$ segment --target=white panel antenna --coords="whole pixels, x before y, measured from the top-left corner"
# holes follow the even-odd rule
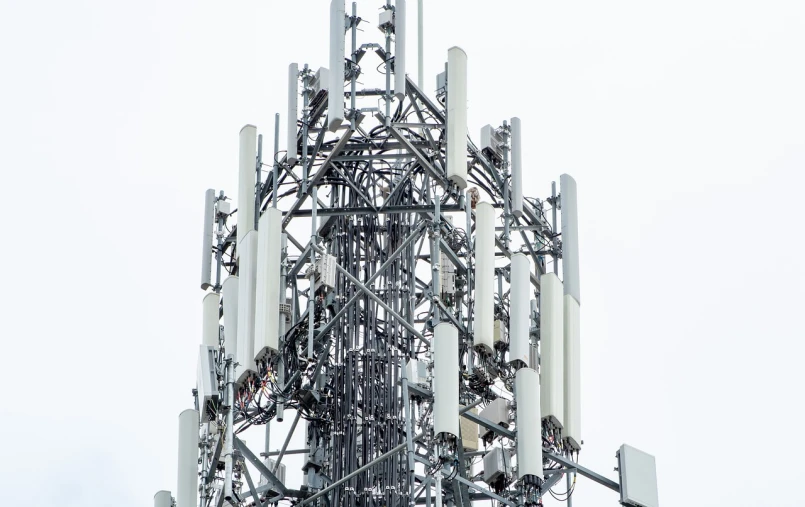
[[[659,507],[655,457],[628,445],[623,444],[617,453],[618,461],[618,470],[620,478],[620,485],[621,503],[628,506],[643,507]]]
[[[450,324],[442,322],[435,327],[433,340],[434,354],[433,388],[434,398],[434,434],[446,433],[458,438],[459,432],[459,374],[458,351],[458,333],[456,328]]]
[[[222,285],[223,307],[224,331],[224,340],[225,354],[237,358],[238,316],[239,276],[229,276],[224,281]]]
[[[581,445],[580,424],[581,407],[580,398],[580,339],[579,316],[579,303],[569,294],[565,294],[564,299],[564,400],[565,409],[563,434],[572,449],[580,449]]]
[[[561,282],[553,272],[540,276],[540,355],[541,413],[544,418],[548,419],[555,425],[561,428],[563,424],[564,414],[564,353],[563,298]]]
[[[201,420],[206,422],[215,420],[218,405],[220,400],[215,364],[215,352],[218,348],[204,345],[199,346],[199,355],[197,367],[197,390]]]
[[[447,177],[461,189],[466,188],[467,180],[467,56],[463,49],[456,47],[452,47],[448,51],[447,102]]]
[[[576,181],[566,173],[560,176],[562,259],[564,293],[571,295],[580,305],[579,260],[578,227],[577,192]]]
[[[248,232],[254,229],[255,196],[256,176],[256,128],[252,125],[246,125],[240,130],[239,145],[239,175],[237,239],[239,246]]]
[[[527,476],[534,476],[542,480],[543,476],[542,447],[542,433],[539,426],[540,417],[539,374],[531,368],[522,368],[517,371],[515,378],[516,424],[516,432],[518,472],[518,478],[521,479]]]
[[[170,491],[163,490],[156,493],[154,497],[154,507],[172,507],[173,501]]]
[[[289,65],[288,78],[288,109],[286,123],[287,145],[286,160],[289,165],[294,165],[298,160],[298,147],[297,130],[298,108],[298,98],[299,94],[298,87],[299,72],[297,63],[292,63]]]
[[[520,218],[523,212],[523,199],[522,160],[521,123],[519,118],[515,117],[511,119],[511,159],[510,163],[511,179],[511,211],[515,217]]]
[[[330,11],[330,83],[328,91],[328,129],[334,133],[341,125],[344,120],[344,88],[345,64],[344,60],[345,54],[345,9],[344,0],[331,0]]]
[[[520,361],[526,366],[530,366],[530,326],[531,322],[530,311],[530,262],[527,256],[521,253],[512,254],[511,261],[510,284],[509,360],[509,362]]]
[[[282,232],[282,211],[276,208],[267,208],[259,220],[258,235],[256,287],[256,309],[254,355],[255,360],[261,360],[272,351],[277,351],[279,344],[279,327],[280,279]]]
[[[199,412],[189,409],[182,412],[179,417],[178,459],[176,507],[196,507],[198,503],[198,480],[199,426]]]
[[[220,329],[219,319],[220,295],[216,293],[207,293],[204,297],[202,307],[202,344],[213,347],[217,349],[219,345]]]
[[[255,300],[256,290],[257,233],[251,230],[239,243],[240,256],[239,265],[238,323],[236,366],[235,378],[237,383],[242,383],[248,375],[256,371],[256,365],[254,361]]]
[[[395,0],[394,26],[395,30],[395,50],[394,67],[395,79],[394,90],[396,98],[401,101],[405,97],[406,83],[406,5],[406,0]]]
[[[475,217],[476,221],[475,254],[476,263],[475,276],[474,309],[474,346],[482,349],[488,353],[492,352],[494,345],[494,296],[495,276],[494,272],[495,264],[495,212],[493,206],[486,202],[481,202],[476,205]]]
[[[202,290],[206,290],[212,287],[211,278],[211,274],[213,239],[213,226],[215,218],[215,189],[208,189],[205,193],[205,201],[204,220],[201,283]]]

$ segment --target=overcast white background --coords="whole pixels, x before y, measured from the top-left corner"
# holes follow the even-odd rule
[[[661,505],[800,506],[805,454],[803,395],[803,194],[805,154],[805,6],[801,1],[558,2],[499,0],[492,2],[426,0],[425,90],[432,91],[450,46],[459,45],[469,54],[469,132],[517,115],[523,120],[527,195],[545,197],[561,172],[573,174],[579,185],[582,313],[583,464],[614,478],[615,452],[624,441],[656,455]],[[175,491],[177,415],[191,404],[200,331],[199,257],[204,189],[211,187],[236,193],[237,135],[242,124],[253,123],[271,140],[274,112],[285,112],[287,63],[327,64],[327,1],[0,1],[0,3],[0,165],[5,223],[2,256],[6,288],[1,292],[4,402],[0,403],[0,504],[39,506],[146,506],[160,488]],[[617,505],[617,494],[580,478],[573,500],[576,507]],[[361,0],[358,7],[368,34],[374,30],[380,0]],[[415,0],[409,0],[409,22],[416,20]],[[416,55],[415,37],[410,37],[409,55]],[[408,74],[417,75],[412,56]]]

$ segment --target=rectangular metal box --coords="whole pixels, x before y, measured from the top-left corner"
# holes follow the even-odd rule
[[[509,402],[503,398],[498,398],[487,404],[486,408],[483,409],[479,416],[503,427],[508,427],[509,423]],[[492,431],[485,428],[481,430],[483,432],[482,436],[485,437]]]
[[[511,459],[508,451],[499,447],[494,447],[491,451],[484,455],[483,460],[483,481],[490,485],[502,477],[507,477],[511,475]]]

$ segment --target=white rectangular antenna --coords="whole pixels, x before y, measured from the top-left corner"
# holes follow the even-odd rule
[[[542,434],[540,426],[540,397],[539,374],[531,368],[522,368],[516,371],[515,382],[517,462],[518,478],[521,479],[526,476],[534,476],[543,479],[542,441]]]
[[[580,305],[579,257],[578,230],[577,189],[575,180],[567,174],[561,174],[560,180],[561,226],[562,254],[562,261],[564,293],[572,296]]]
[[[215,219],[215,189],[208,189],[205,193],[205,207],[204,216],[203,239],[202,265],[201,276],[201,289],[206,290],[212,286],[211,279],[211,268],[213,241],[213,226]]]
[[[171,495],[170,491],[161,490],[157,492],[154,497],[154,507],[172,507],[173,503],[173,499]]]
[[[561,280],[553,272],[540,277],[540,342],[540,356],[541,414],[555,425],[562,428],[564,418],[564,354],[563,297]]]
[[[292,62],[289,66],[288,77],[288,107],[286,123],[287,145],[286,160],[288,164],[292,166],[297,162],[298,158],[297,122],[298,116],[298,98],[299,94],[298,87],[298,81],[299,77],[298,64]]]
[[[344,119],[344,88],[345,64],[344,60],[345,52],[345,9],[344,0],[331,0],[330,11],[330,83],[328,91],[328,130],[335,132],[340,127]]]
[[[580,429],[580,350],[579,303],[569,294],[564,295],[564,317],[563,321],[564,333],[564,406],[565,410],[563,434],[572,449],[580,449],[581,440]]]
[[[530,366],[530,326],[531,322],[530,311],[530,259],[522,253],[516,253],[511,256],[510,289],[509,297],[510,301],[509,344],[509,362],[520,361],[526,366]]]
[[[456,328],[450,324],[442,322],[435,327],[433,340],[434,354],[433,386],[434,398],[433,410],[434,416],[434,436],[445,432],[458,438],[459,432],[459,373],[458,350],[458,333]]]
[[[268,208],[260,218],[258,232],[256,294],[256,309],[254,353],[254,360],[260,360],[272,351],[277,351],[279,345],[280,293],[281,289],[280,284],[282,217],[282,211],[276,208]]]
[[[219,346],[219,318],[220,294],[210,292],[206,294],[203,299],[202,318],[202,344],[213,347],[217,350]]]
[[[257,233],[251,230],[239,243],[238,247],[240,251],[239,268],[238,322],[236,366],[235,378],[237,383],[242,383],[248,375],[256,371],[254,359],[255,302],[256,288]]]
[[[395,79],[394,90],[396,98],[401,101],[405,97],[406,82],[406,0],[395,0],[394,26],[395,34],[395,50],[394,67]]]
[[[511,120],[511,161],[510,165],[511,177],[511,210],[513,215],[518,218],[523,214],[523,199],[522,160],[521,123],[520,118],[514,117]]]
[[[239,139],[239,168],[237,240],[239,246],[248,232],[254,229],[255,196],[256,178],[256,127],[252,125],[246,125],[241,129]]]
[[[621,501],[623,505],[639,507],[659,507],[655,457],[628,445],[623,444],[617,453]]]
[[[456,47],[452,47],[448,50],[447,91],[447,176],[461,189],[466,188],[467,172],[467,56],[463,49]]]
[[[217,409],[219,402],[219,395],[215,365],[215,352],[218,348],[204,345],[199,346],[199,355],[197,367],[197,385],[198,405],[200,409],[201,420],[206,422],[215,420]]]
[[[183,410],[179,417],[178,454],[177,488],[176,507],[198,507],[198,484],[199,424],[199,413],[193,409]]]
[[[494,294],[495,280],[494,267],[495,261],[495,212],[493,206],[486,202],[481,202],[476,205],[475,218],[476,225],[475,248],[475,254],[476,264],[475,269],[474,318],[474,339],[473,343],[476,348],[481,348],[488,353],[492,352],[494,345]]]
[[[224,331],[224,343],[225,353],[227,356],[231,355],[237,360],[238,313],[239,276],[234,275],[226,278],[222,285],[223,307]]]

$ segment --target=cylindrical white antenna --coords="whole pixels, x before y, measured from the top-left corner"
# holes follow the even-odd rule
[[[209,293],[204,296],[203,302],[202,329],[202,344],[213,347],[217,350],[219,346],[219,316],[220,296],[216,293]]]
[[[257,235],[256,231],[250,231],[239,243],[238,247],[240,251],[239,268],[238,319],[237,349],[235,378],[237,383],[242,383],[248,375],[256,371],[256,365],[254,359],[255,302],[256,288],[257,242]]]
[[[467,56],[463,49],[456,47],[451,47],[448,51],[447,92],[447,176],[461,189],[466,188],[467,173]]]
[[[562,262],[564,293],[571,295],[580,305],[579,257],[578,230],[577,189],[576,182],[570,175],[562,174],[560,180],[561,224],[562,254]]]
[[[272,351],[277,351],[279,344],[279,334],[280,271],[282,235],[282,211],[277,208],[268,208],[260,218],[258,230],[258,243],[257,258],[255,338],[254,347],[255,360],[259,360]]]
[[[424,91],[423,87],[424,83],[424,32],[423,34],[424,27],[423,4],[423,0],[418,0],[418,77],[418,86],[420,90]]]
[[[239,276],[229,276],[224,281],[222,285],[223,307],[224,331],[224,346],[226,355],[232,355],[236,360],[237,356],[238,324],[238,308]]]
[[[509,343],[509,362],[520,361],[526,366],[530,366],[530,325],[531,321],[530,314],[530,262],[527,256],[521,253],[516,253],[511,256],[510,284]]]
[[[239,245],[248,232],[254,230],[255,195],[256,177],[256,146],[257,140],[256,127],[252,125],[246,125],[240,130],[239,147],[239,174],[237,239]]]
[[[581,448],[580,419],[581,414],[580,391],[580,322],[579,303],[569,294],[565,294],[564,299],[564,409],[564,425],[563,434],[572,448],[577,449]]]
[[[298,87],[299,75],[298,64],[292,62],[289,66],[288,77],[288,111],[286,123],[287,127],[287,151],[286,160],[289,165],[294,165],[298,159],[297,125],[298,113]],[[275,195],[274,200],[278,199]]]
[[[476,221],[475,254],[476,263],[475,274],[474,313],[474,346],[482,349],[488,353],[492,352],[494,344],[493,328],[494,324],[494,296],[495,276],[494,272],[495,264],[495,212],[493,206],[486,202],[481,202],[476,205],[475,217]]]
[[[518,478],[521,479],[526,476],[534,476],[543,479],[542,442],[542,434],[540,424],[540,395],[539,374],[531,368],[520,368],[515,374],[516,428],[517,460]]]
[[[196,507],[198,503],[197,497],[198,489],[199,424],[199,413],[195,410],[189,409],[182,412],[179,417],[178,458],[177,485],[177,507]]]
[[[519,118],[515,117],[511,119],[511,161],[510,165],[511,175],[511,210],[513,215],[518,218],[523,214],[523,195],[522,164],[521,122]]]
[[[213,228],[215,208],[215,189],[208,189],[205,194],[205,207],[204,216],[203,239],[202,264],[201,275],[201,286],[202,290],[206,290],[212,286],[211,279],[211,269],[213,238]]]
[[[434,328],[433,347],[434,366],[433,375],[433,382],[434,402],[433,406],[434,420],[434,434],[447,433],[457,438],[459,434],[459,373],[458,350],[458,333],[456,328],[448,323],[440,323]]]
[[[395,0],[395,7],[394,23],[395,31],[395,56],[394,61],[395,83],[394,91],[397,99],[401,101],[404,98],[406,89],[406,40],[406,0]]]
[[[345,51],[345,9],[344,0],[331,0],[330,11],[330,71],[329,76],[330,80],[328,92],[328,129],[333,132],[340,127],[344,119],[344,91],[345,65],[344,61]]]
[[[540,355],[541,409],[542,416],[548,419],[554,424],[562,428],[564,417],[564,353],[563,298],[561,281],[553,272],[540,276]]]
[[[172,507],[172,497],[170,491],[161,490],[157,492],[154,497],[154,507]]]

